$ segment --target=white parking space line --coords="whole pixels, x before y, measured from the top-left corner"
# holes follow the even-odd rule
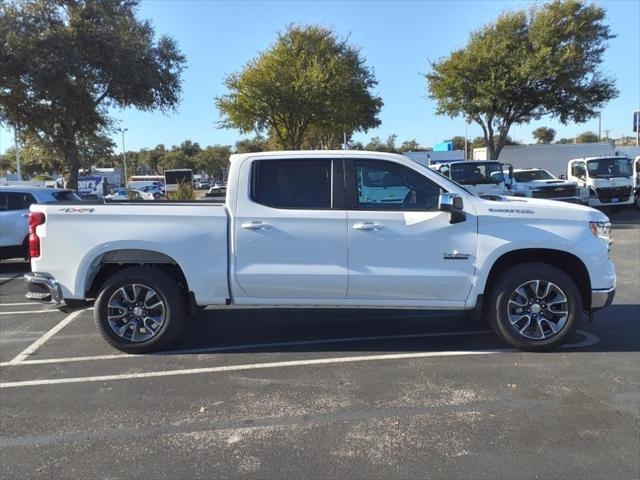
[[[176,350],[161,352],[152,355],[116,354],[72,357],[60,358],[25,360],[18,363],[6,362],[0,363],[0,366],[21,365],[51,364],[97,360],[128,359],[151,358],[158,356],[200,354],[280,347],[289,347],[326,344],[349,343],[382,340],[413,339],[432,337],[442,337],[481,334],[492,334],[493,330],[481,330],[479,331],[441,332],[431,333],[354,337],[344,337],[312,340],[264,343],[190,349]]]
[[[7,311],[0,312],[0,316],[14,315],[29,314],[55,313],[59,312],[58,311],[57,309],[44,309],[40,310],[36,310],[20,311],[15,311],[5,312]]]
[[[57,333],[79,316],[79,315],[86,310],[79,310],[70,314],[43,335],[15,357],[7,364],[13,365],[18,364],[26,359],[36,351]]]
[[[458,356],[473,356],[494,354],[504,352],[514,352],[514,349],[496,349],[494,350],[461,351],[426,352],[342,357],[286,361],[226,366],[160,371],[112,375],[33,380],[0,383],[0,388],[8,388],[77,383],[98,382],[133,379],[152,378],[172,376],[252,370],[319,365],[342,364],[388,360],[416,359],[421,358]]]
[[[19,302],[17,303],[0,303],[0,307],[17,306],[33,306],[40,305],[46,307],[52,307],[56,304],[52,303],[41,303],[39,304],[35,302]]]
[[[131,359],[139,359],[143,358],[152,359],[159,356],[184,355],[236,351],[264,348],[326,344],[349,343],[378,340],[411,339],[433,337],[456,336],[478,334],[492,334],[493,330],[482,330],[478,331],[442,332],[431,333],[358,337],[346,337],[303,341],[277,342],[214,347],[197,349],[189,349],[160,352],[152,355],[117,354],[40,359],[4,362],[0,362],[0,367],[66,363],[96,360]],[[579,329],[577,333],[583,336],[583,340],[562,345],[559,349],[585,348],[599,343],[600,339],[597,335]]]

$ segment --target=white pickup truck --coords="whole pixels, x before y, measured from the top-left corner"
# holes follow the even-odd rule
[[[488,320],[496,331],[510,345],[527,350],[546,350],[561,344],[576,327],[584,311],[590,313],[611,303],[616,285],[614,266],[608,257],[610,224],[605,214],[587,207],[529,198],[482,199],[451,180],[401,155],[360,151],[299,151],[232,155],[225,204],[190,202],[77,203],[66,205],[33,205],[30,214],[31,273],[26,275],[28,298],[59,303],[70,308],[94,302],[95,321],[105,340],[122,351],[140,353],[164,347],[176,336],[185,318],[200,307],[236,308],[297,307],[355,307],[465,310]],[[386,188],[385,177],[393,178],[394,199],[374,191]]]
[[[546,199],[578,203],[580,202],[578,183],[570,181],[556,178],[551,173],[544,169],[540,168],[524,168],[522,169],[512,169],[512,177],[510,185],[510,195],[520,197],[546,198]],[[505,176],[508,172],[504,171]]]
[[[507,186],[513,182],[512,171],[512,167],[506,170],[506,176],[503,172],[503,168],[511,166],[494,160],[472,160],[468,161],[461,161],[445,162],[431,165],[430,167],[447,177],[462,185],[468,190],[481,197],[493,197],[504,195],[507,191]]]

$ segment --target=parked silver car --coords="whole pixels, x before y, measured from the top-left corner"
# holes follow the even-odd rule
[[[68,201],[79,201],[80,199],[74,191],[64,189],[26,186],[0,186],[0,259],[15,258],[29,258],[28,245],[28,238],[29,232],[28,217],[30,204],[54,203]]]

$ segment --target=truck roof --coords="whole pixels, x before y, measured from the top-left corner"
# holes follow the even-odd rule
[[[24,185],[25,186],[15,185],[0,185],[0,190],[6,190],[32,192],[43,192],[41,191],[49,192],[53,192],[72,191],[64,188],[56,188],[40,186]]]
[[[569,162],[578,160],[583,161],[595,160],[606,159],[629,159],[631,158],[625,155],[603,155],[605,156],[584,157],[574,158],[569,160]]]
[[[355,157],[376,155],[391,158],[397,158],[410,159],[401,154],[360,150],[296,150],[294,151],[279,151],[257,152],[234,154],[230,155],[230,162],[238,161],[250,157],[260,156],[261,157],[285,157],[300,158],[338,156],[346,156]]]

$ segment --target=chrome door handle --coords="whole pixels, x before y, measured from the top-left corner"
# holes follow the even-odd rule
[[[258,221],[251,221],[253,222],[249,222],[243,223],[241,224],[241,228],[245,229],[254,230],[265,230],[271,228],[271,225]]]
[[[22,212],[21,217],[28,217],[29,215],[29,213],[23,213]]]
[[[369,231],[380,230],[384,228],[384,226],[380,224],[372,222],[365,222],[361,223],[355,223],[353,226],[354,229],[359,230],[364,230]]]

